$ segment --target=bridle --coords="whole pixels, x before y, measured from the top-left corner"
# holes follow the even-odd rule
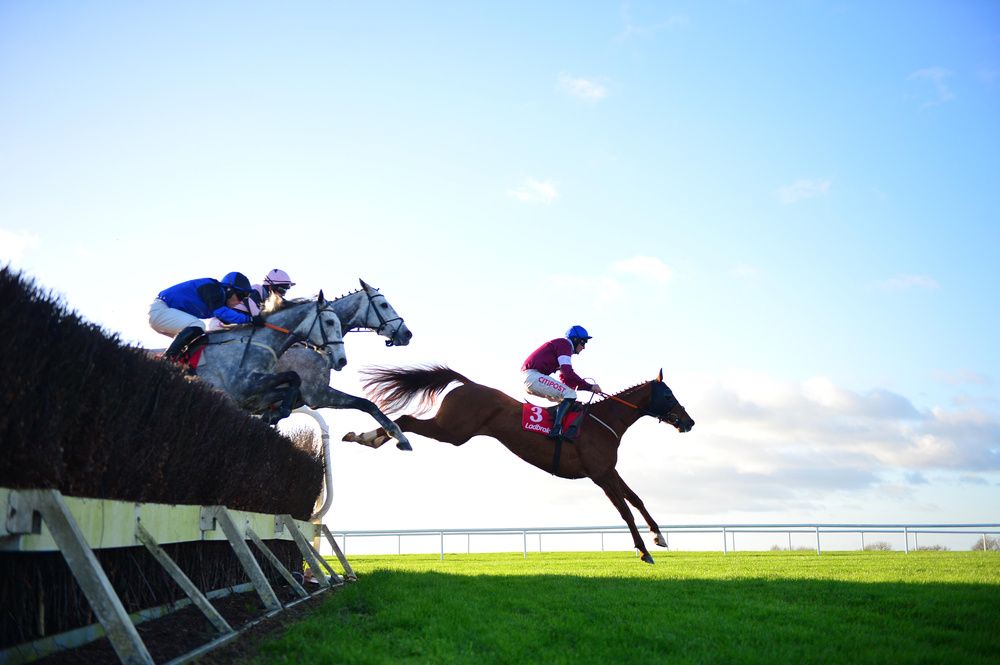
[[[383,336],[383,331],[393,323],[398,322],[392,330],[392,334],[386,339],[385,344],[388,347],[394,346],[396,337],[404,322],[404,318],[397,316],[391,319],[386,319],[375,305],[374,299],[378,297],[386,298],[383,294],[376,292],[374,294],[365,289],[365,293],[369,301],[369,311],[374,311],[380,323],[379,327],[373,330],[378,334]]]
[[[637,405],[611,394],[600,392],[601,396],[612,400],[632,408],[641,412],[641,416],[650,416],[655,418],[660,422],[666,422],[671,425],[678,428],[681,418],[669,409],[664,416],[654,412],[647,407],[641,407]],[[655,394],[651,399],[650,404],[656,401],[657,397]]]
[[[329,346],[344,345],[343,339],[331,341],[328,336],[325,328],[322,324],[322,319],[320,315],[324,312],[331,312],[336,316],[335,310],[328,305],[322,307],[318,299],[316,305],[316,316],[305,337],[302,341],[316,348],[321,352],[325,351]],[[321,338],[323,343],[318,346],[310,342],[313,330],[318,324]]]
[[[301,342],[321,353],[331,346],[344,345],[343,340],[330,340],[323,325],[320,314],[324,312],[332,312],[336,317],[336,312],[328,303],[323,307],[318,299],[316,305],[316,315],[307,333],[304,337],[297,335],[292,331],[277,325],[265,322],[264,327],[286,335],[292,336],[293,340],[289,343],[289,347],[297,342]],[[257,346],[269,351],[276,364],[278,360],[278,355],[271,347],[262,343],[253,341],[256,328],[251,331],[250,337],[241,339],[247,344],[240,362],[240,369],[243,365],[250,345]],[[310,341],[313,329],[319,324],[321,338],[323,343],[319,346]]]

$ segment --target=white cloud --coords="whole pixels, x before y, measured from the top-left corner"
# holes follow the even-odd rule
[[[922,107],[936,106],[953,100],[955,96],[948,85],[947,80],[953,74],[950,70],[940,67],[931,67],[914,71],[909,75],[908,80],[921,82],[929,82],[932,86],[934,95],[932,99],[924,103]]]
[[[630,6],[626,2],[622,7],[622,20],[624,24],[623,28],[614,38],[614,42],[625,42],[630,40],[654,35],[659,32],[688,27],[691,22],[687,15],[672,15],[662,20],[648,24],[637,24],[633,20]]]
[[[868,469],[875,472],[933,470],[1000,471],[1000,417],[979,409],[937,409],[918,411],[907,398],[884,389],[874,389],[861,393],[838,387],[827,377],[818,377],[799,383],[783,382],[763,373],[733,372],[720,380],[699,402],[697,409],[705,412],[700,419],[706,434],[721,443],[720,458],[743,464],[760,465],[763,460],[776,469],[814,465],[819,469]]]
[[[659,293],[657,286],[668,283],[672,279],[673,271],[657,257],[637,256],[617,261],[600,270],[586,274],[575,274],[563,273],[551,275],[546,279],[545,288],[581,294],[586,294],[587,305],[596,309],[618,308],[623,307],[622,303],[640,297],[648,300],[652,294]]]
[[[9,262],[16,263],[20,261],[27,250],[35,246],[39,243],[39,236],[26,232],[17,232],[0,229],[0,263],[4,263]]]
[[[612,263],[611,272],[629,274],[662,284],[670,281],[673,275],[672,270],[658,258],[646,256],[637,256]]]
[[[637,423],[632,440],[648,442],[640,460],[623,447],[623,474],[634,487],[652,488],[644,498],[648,504],[669,505],[681,512],[718,511],[720,505],[735,506],[746,512],[775,511],[784,513],[827,512],[834,497],[858,496],[858,492],[899,492],[912,497],[914,487],[939,483],[939,479],[966,475],[971,478],[994,477],[1000,470],[1000,417],[994,412],[975,409],[917,409],[907,397],[879,388],[858,392],[837,385],[827,377],[815,377],[803,382],[788,382],[762,372],[732,371],[716,379],[701,383],[676,376],[670,383],[697,423],[691,433],[678,437],[654,423]],[[658,453],[653,442],[669,443],[669,449]]]
[[[605,85],[597,80],[584,78],[573,77],[566,75],[560,75],[557,85],[557,88],[575,97],[591,102],[598,102],[604,99],[608,96],[608,91]]]
[[[550,204],[558,198],[559,194],[554,184],[548,181],[539,181],[532,179],[528,179],[525,183],[516,189],[507,190],[507,196],[523,203],[534,204]]]
[[[783,204],[791,204],[804,200],[827,194],[832,185],[832,180],[824,178],[815,178],[813,179],[800,179],[779,189],[779,198]]]
[[[935,290],[939,288],[938,282],[934,279],[928,276],[911,274],[901,274],[892,277],[878,284],[878,287],[883,290],[894,291],[913,289],[922,289]]]
[[[934,373],[935,380],[952,385],[975,384],[984,385],[991,383],[988,377],[977,372],[965,369],[952,372],[938,371]]]
[[[758,267],[751,264],[741,263],[734,266],[730,271],[730,275],[739,280],[751,282],[756,280],[761,276],[761,271]]]

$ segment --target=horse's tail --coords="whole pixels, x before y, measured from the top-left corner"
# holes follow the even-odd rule
[[[363,386],[374,402],[386,413],[390,413],[402,410],[413,400],[419,396],[417,413],[422,413],[430,409],[437,397],[453,382],[472,383],[468,378],[445,366],[435,365],[409,368],[387,368],[379,367],[367,368],[359,372],[364,376]]]

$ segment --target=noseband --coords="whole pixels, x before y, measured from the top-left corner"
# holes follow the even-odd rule
[[[398,316],[391,319],[386,319],[381,313],[375,305],[374,300],[378,297],[386,298],[380,293],[372,294],[366,290],[365,291],[369,301],[369,310],[374,312],[380,323],[379,327],[373,330],[379,335],[383,335],[383,331],[393,323],[396,323],[396,327],[392,329],[392,333],[385,342],[386,347],[390,347],[395,345],[395,339],[404,322],[403,318]]]

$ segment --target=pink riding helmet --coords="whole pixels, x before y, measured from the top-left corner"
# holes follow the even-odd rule
[[[268,272],[264,280],[264,283],[271,286],[275,286],[288,289],[296,284],[291,280],[287,272],[280,269],[273,269]]]

